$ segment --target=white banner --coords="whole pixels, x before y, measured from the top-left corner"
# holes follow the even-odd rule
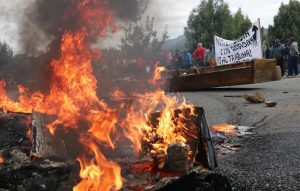
[[[263,57],[262,52],[262,40],[259,21],[258,21],[249,29],[250,30],[238,39],[236,40],[226,40],[219,37],[215,36],[215,53],[216,61],[217,65],[231,64],[233,63],[246,62],[257,58],[261,58]]]

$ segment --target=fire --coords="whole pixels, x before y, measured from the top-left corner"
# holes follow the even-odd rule
[[[51,134],[55,135],[56,128],[61,125],[67,128],[76,128],[85,140],[91,136],[100,143],[112,147],[114,147],[110,134],[114,127],[116,120],[113,116],[117,113],[111,109],[101,100],[96,96],[97,80],[92,74],[92,66],[91,61],[101,57],[100,51],[93,49],[91,40],[104,36],[109,27],[113,30],[115,30],[113,14],[108,11],[106,0],[85,0],[83,1],[76,1],[74,9],[64,17],[65,20],[77,18],[79,28],[73,31],[65,30],[61,29],[63,33],[60,50],[60,57],[51,61],[50,65],[52,70],[50,89],[50,93],[47,95],[37,92],[30,94],[26,88],[19,86],[19,98],[17,102],[9,98],[5,90],[5,81],[0,81],[0,107],[6,110],[17,112],[32,112],[32,110],[39,112],[57,116],[56,120],[47,125]],[[87,145],[87,150],[89,150],[96,156],[94,160],[88,161],[86,156],[82,156],[87,160],[79,160],[81,165],[81,175],[82,181],[73,189],[83,191],[99,190],[108,191],[113,189],[118,191],[122,186],[122,181],[120,167],[115,163],[108,161],[94,143],[93,145]],[[86,121],[89,125],[89,130],[87,131],[78,126],[78,121]]]
[[[32,111],[32,109],[31,107],[27,107],[23,105],[20,103],[16,102],[10,98],[9,97],[5,91],[6,83],[5,81],[1,80],[0,83],[0,107],[5,111],[10,111],[21,112],[28,113]]]
[[[221,133],[228,135],[232,135],[236,133],[236,127],[234,125],[226,124],[219,124],[211,126],[211,130],[214,132]]]
[[[4,163],[4,159],[0,154],[0,165]]]
[[[151,143],[153,147],[152,153],[166,153],[169,144],[176,143],[181,143],[185,144],[186,140],[183,135],[183,134],[188,128],[181,122],[185,119],[183,115],[175,116],[175,110],[177,109],[190,108],[193,112],[193,105],[186,104],[185,99],[183,102],[179,102],[176,97],[170,97],[166,95],[163,91],[158,91],[154,92],[148,93],[141,95],[135,95],[138,97],[137,102],[131,106],[130,111],[127,116],[127,119],[123,122],[122,126],[125,127],[124,134],[137,146],[136,150],[141,150],[141,140]],[[151,114],[158,111],[162,111],[161,115],[156,118],[158,121],[157,127],[154,128],[152,124],[148,121]]]
[[[118,190],[122,188],[122,180],[120,176],[121,170],[118,164],[107,160],[96,145],[92,143],[89,143],[88,146],[93,153],[94,157],[89,163],[87,158],[82,159],[78,159],[81,167],[80,176],[82,180],[78,185],[73,188],[73,191],[90,191],[109,190],[107,191],[114,190]]]
[[[152,153],[165,153],[169,144],[174,143],[187,143],[182,133],[188,128],[183,124],[184,116],[182,115],[176,116],[175,109],[193,108],[193,106],[177,100],[176,97],[170,97],[160,90],[146,94],[134,95],[137,102],[129,106],[122,104],[117,108],[113,109],[108,106],[104,101],[98,98],[96,93],[97,85],[97,81],[92,72],[92,61],[101,57],[101,52],[93,47],[92,41],[97,39],[106,35],[107,30],[115,31],[114,18],[112,13],[108,11],[108,4],[107,0],[77,0],[71,12],[65,15],[64,19],[67,22],[74,17],[79,19],[77,24],[79,27],[73,31],[64,28],[60,29],[63,33],[61,41],[60,53],[60,57],[51,61],[50,65],[52,70],[52,75],[49,94],[45,95],[40,92],[30,93],[28,89],[22,86],[18,86],[20,96],[16,102],[8,96],[5,90],[5,82],[0,80],[0,108],[8,111],[19,112],[30,112],[34,111],[58,117],[47,126],[51,134],[55,136],[56,129],[61,126],[65,128],[73,128],[77,130],[81,137],[80,143],[84,145],[87,151],[82,156],[78,158],[81,168],[80,172],[81,182],[73,188],[74,191],[100,191],[121,190],[123,183],[120,166],[116,163],[108,159],[101,151],[101,146],[105,146],[114,149],[116,140],[112,139],[111,134],[115,132],[116,123],[122,127],[123,133],[133,144],[137,152],[142,150],[142,140],[152,144]],[[159,122],[155,128],[149,121],[151,114],[162,110],[162,114],[155,119]],[[157,67],[153,78],[150,83],[155,85],[155,82],[161,78],[160,73],[165,69]],[[125,95],[120,91],[115,91],[114,96],[120,98]],[[79,125],[83,120],[88,125],[88,129],[83,128]],[[121,110],[125,110],[126,116],[121,115]],[[0,157],[0,163],[4,159]]]
[[[153,77],[149,81],[150,84],[155,85],[158,80],[162,79],[161,77],[161,73],[166,70],[165,67],[161,67],[157,65],[159,65],[159,62],[155,64],[155,68]]]
[[[119,99],[126,98],[127,97],[125,93],[119,89],[118,88],[116,89],[112,92],[112,96],[115,98]]]
[[[25,87],[21,85],[18,85],[18,90],[20,94],[25,94],[29,92],[28,88]]]

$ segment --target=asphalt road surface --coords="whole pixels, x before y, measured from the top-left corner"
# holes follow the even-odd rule
[[[242,86],[219,88],[196,92],[188,92],[180,93],[179,96],[183,96],[195,105],[203,107],[210,125],[224,123],[255,127],[253,131],[254,135],[244,138],[234,140],[236,144],[242,145],[238,152],[222,156],[218,161],[220,166],[217,170],[228,176],[231,180],[234,190],[248,190],[255,191],[264,190],[300,191],[300,78],[293,78],[275,82]],[[271,108],[266,107],[265,104],[252,104],[248,103],[240,96],[246,94],[255,94],[256,91],[264,95],[267,101],[274,101],[278,103],[277,107]]]

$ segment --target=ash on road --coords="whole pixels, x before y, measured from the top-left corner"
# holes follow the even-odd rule
[[[223,155],[218,161],[220,167],[216,170],[223,173],[229,177],[235,190],[267,191],[270,190],[295,191],[300,190],[300,84],[300,78],[293,78],[280,81],[251,85],[221,88],[212,89],[198,92],[185,92],[179,94],[196,105],[204,108],[208,121],[210,125],[224,123],[246,126],[252,126],[256,128],[253,131],[254,135],[243,138],[233,140],[235,144],[240,144],[241,147],[237,153]],[[251,94],[255,94],[257,91],[265,96],[267,101],[274,101],[278,103],[276,107],[272,108],[265,107],[265,104],[252,104],[248,103],[238,95]]]

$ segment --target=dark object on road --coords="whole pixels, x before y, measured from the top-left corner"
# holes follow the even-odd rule
[[[211,172],[205,172],[199,173],[193,172],[189,174],[182,177],[177,180],[173,181],[157,191],[185,191],[183,190],[190,191],[232,191],[232,189],[228,178],[220,174],[218,174]]]
[[[42,160],[40,161],[36,161],[25,163],[21,165],[16,168],[11,165],[7,165],[0,170],[0,190],[37,190],[54,191],[59,190],[63,191],[64,190],[71,190],[76,181],[80,180],[78,177],[74,177],[73,183],[67,183],[72,169],[76,169],[79,174],[79,166],[73,162],[73,164],[62,162],[55,162],[48,160]]]
[[[259,93],[254,94],[256,95],[251,95],[245,94],[244,96],[245,100],[251,103],[264,103],[265,101],[265,99],[263,95]]]
[[[231,98],[240,98],[244,96],[242,95],[225,95],[222,97]]]
[[[270,102],[265,102],[266,106],[269,107],[275,107],[277,104],[277,102],[269,101]]]

